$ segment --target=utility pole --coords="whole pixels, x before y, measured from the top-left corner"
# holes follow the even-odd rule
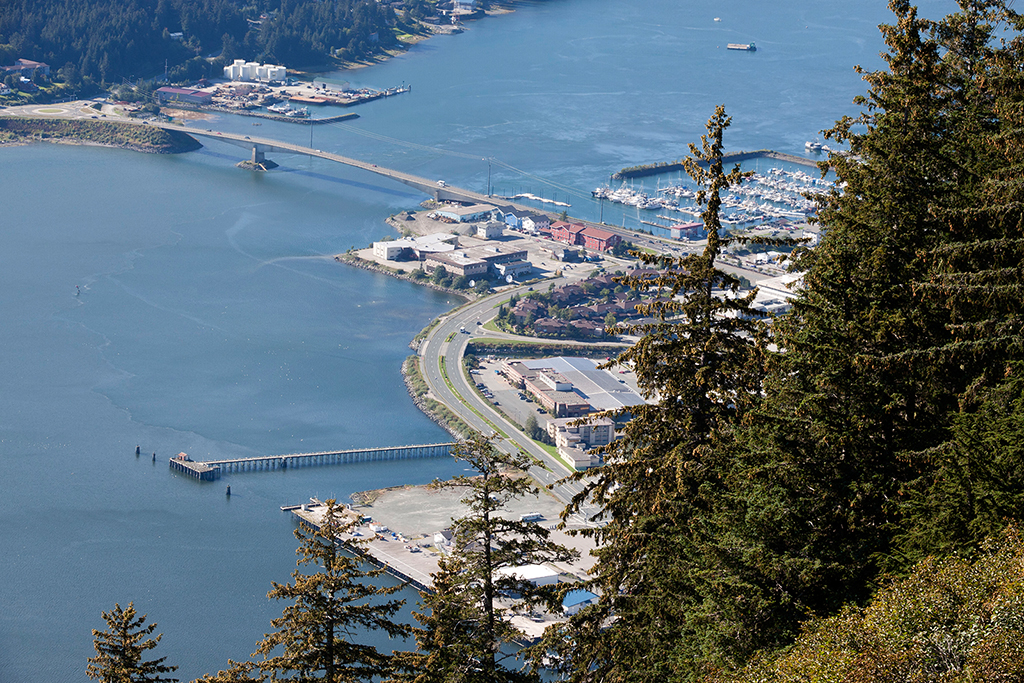
[[[491,195],[491,158],[489,157],[487,158],[488,168],[487,193],[487,196],[490,197]]]

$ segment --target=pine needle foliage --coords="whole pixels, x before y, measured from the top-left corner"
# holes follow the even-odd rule
[[[299,542],[297,565],[315,568],[311,574],[295,569],[290,584],[274,583],[268,598],[292,601],[271,624],[278,630],[265,636],[252,656],[263,655],[256,665],[274,681],[285,680],[300,682],[335,683],[372,680],[390,671],[390,656],[381,653],[373,646],[361,644],[356,640],[367,631],[382,631],[394,639],[409,635],[409,628],[392,620],[404,601],[385,598],[399,590],[402,586],[382,587],[374,586],[371,581],[383,574],[383,569],[367,569],[367,560],[349,554],[339,547],[338,535],[351,530],[356,522],[333,499],[326,501],[321,525],[315,528],[304,521],[294,533]]]
[[[107,626],[106,630],[93,630],[94,645],[97,655],[88,659],[87,676],[103,683],[134,683],[151,682],[176,683],[178,679],[166,677],[161,674],[172,673],[177,667],[164,664],[165,657],[152,660],[142,659],[148,651],[154,649],[162,638],[162,634],[150,637],[157,626],[156,622],[146,625],[146,615],[138,615],[131,601],[125,609],[116,604],[113,610],[101,614]]]
[[[1007,683],[1024,680],[1024,541],[1018,530],[1012,527],[987,541],[974,561],[963,557],[929,558],[918,563],[906,577],[888,582],[864,608],[849,606],[835,617],[810,621],[792,648],[780,653],[762,655],[737,674],[714,679],[715,683],[920,683]]]
[[[525,636],[509,622],[511,616],[526,613],[539,606],[554,607],[558,605],[555,587],[534,585],[510,569],[526,565],[573,559],[577,554],[549,540],[549,530],[538,524],[509,518],[503,512],[510,501],[538,494],[535,486],[525,473],[533,461],[519,451],[509,454],[495,448],[489,439],[478,434],[454,447],[454,457],[469,464],[478,474],[474,476],[458,476],[448,481],[434,481],[434,488],[454,488],[466,492],[462,502],[468,509],[467,514],[452,523],[452,554],[439,560],[439,571],[433,575],[433,592],[423,594],[423,612],[415,615],[422,625],[416,633],[419,650],[404,662],[410,673],[400,679],[417,683],[488,683],[540,681],[535,671],[518,659],[514,651]]]
[[[700,146],[692,145],[684,168],[702,188],[698,195],[708,239],[704,252],[678,259],[638,255],[645,263],[662,269],[655,278],[627,277],[621,283],[633,289],[658,288],[658,298],[643,310],[658,321],[630,329],[642,338],[614,362],[633,366],[642,395],[657,402],[631,407],[633,418],[624,429],[624,436],[603,449],[605,464],[596,474],[580,473],[573,478],[585,484],[563,515],[577,514],[590,504],[598,506],[603,525],[581,532],[596,539],[598,560],[588,587],[601,598],[546,635],[543,647],[557,654],[557,670],[571,681],[619,681],[688,680],[697,677],[711,662],[727,659],[737,630],[730,604],[735,587],[721,562],[722,538],[718,533],[724,508],[731,506],[726,485],[732,466],[733,428],[759,398],[766,339],[764,326],[750,308],[755,292],[740,296],[738,279],[716,266],[724,244],[720,223],[721,193],[744,179],[738,166],[727,172],[723,165],[723,135],[731,120],[719,106],[709,121]]]

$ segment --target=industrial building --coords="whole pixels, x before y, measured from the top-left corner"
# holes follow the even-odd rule
[[[436,209],[431,215],[454,222],[473,222],[489,218],[494,210],[492,206],[481,204],[476,204],[468,206],[446,206]]]
[[[458,244],[458,236],[444,233],[435,233],[429,235],[376,242],[372,246],[374,256],[380,259],[393,261],[412,260],[424,261],[429,254],[441,254],[454,251]]]
[[[242,59],[237,59],[230,65],[225,66],[223,70],[224,78],[234,81],[260,81],[264,82],[285,80],[287,76],[285,67],[271,64],[260,64],[256,62],[247,62]]]

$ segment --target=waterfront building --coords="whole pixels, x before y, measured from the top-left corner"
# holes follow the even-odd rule
[[[458,244],[458,236],[445,233],[433,233],[433,234],[402,239],[374,242],[372,246],[374,257],[379,259],[392,261],[411,260],[424,260],[430,254],[438,254],[454,251]]]
[[[669,230],[671,238],[676,239],[704,239],[707,235],[703,222],[689,222],[687,223],[682,223],[670,226]]]
[[[489,205],[477,204],[467,206],[445,206],[438,209],[434,212],[437,216],[455,222],[472,222],[482,220],[489,217],[493,211],[493,207]]]

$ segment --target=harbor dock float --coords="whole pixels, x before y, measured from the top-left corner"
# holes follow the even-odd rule
[[[223,473],[272,470],[335,464],[345,464],[361,462],[402,460],[408,459],[449,456],[455,442],[443,443],[304,453],[206,461],[193,461],[184,452],[170,459],[170,469],[203,481],[217,480]]]

